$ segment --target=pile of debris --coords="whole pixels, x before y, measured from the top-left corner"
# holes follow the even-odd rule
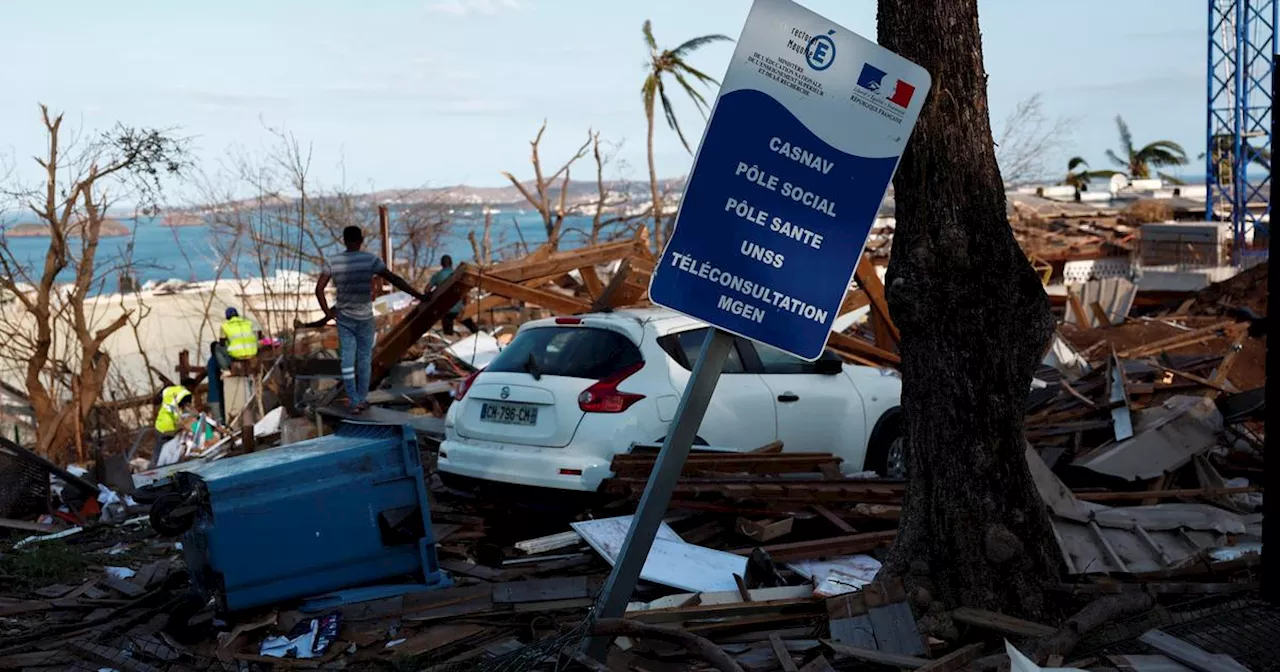
[[[348,417],[334,402],[339,388],[326,332],[300,335],[261,381],[275,410],[230,426],[223,449],[139,473],[118,455],[87,468],[60,469],[15,446],[2,445],[0,458],[22,469],[0,469],[0,529],[8,535],[0,553],[0,669],[115,670],[393,669],[834,670],[869,666],[942,672],[969,669],[1036,669],[1031,662],[1099,669],[1228,669],[1238,663],[1259,671],[1280,659],[1280,636],[1247,650],[1202,636],[1208,621],[1227,629],[1233,618],[1276,633],[1280,620],[1254,602],[1259,577],[1265,336],[1255,320],[1265,303],[1265,275],[1243,275],[1228,286],[1215,286],[1158,317],[1130,317],[1131,298],[1097,285],[1070,295],[1065,320],[1034,383],[1027,413],[1027,463],[1050,516],[1066,573],[1054,589],[1066,614],[1083,609],[1060,623],[1036,623],[963,606],[946,613],[951,631],[921,630],[902,584],[876,580],[882,554],[896,537],[905,484],[868,474],[846,475],[833,453],[788,451],[779,441],[744,452],[693,450],[624,618],[593,621],[590,610],[617,556],[659,449],[639,444],[616,456],[599,494],[564,498],[516,487],[453,489],[431,471],[454,383],[493,358],[520,321],[541,315],[642,304],[653,260],[646,246],[627,241],[563,253],[548,251],[482,270],[463,265],[430,301],[414,305],[387,297],[375,365],[380,388],[364,421],[409,427],[418,440],[406,477],[420,479],[429,527],[415,533],[448,585],[394,591],[366,586],[223,613],[191,587],[203,579],[188,562],[206,552],[164,523],[188,502],[160,506],[148,489],[217,464],[232,473],[238,453],[262,460],[277,448],[328,435]],[[840,313],[866,309],[869,321],[832,336],[831,347],[852,362],[895,366],[897,337],[875,269],[866,257]],[[459,339],[432,333],[432,327],[465,290],[473,297],[466,310],[490,330]],[[405,517],[379,515],[377,533],[391,545],[404,543]],[[594,634],[613,641],[605,666],[581,655],[583,641]],[[1096,598],[1128,616],[1112,629],[1096,629]],[[270,374],[278,369],[293,378],[291,391]]]

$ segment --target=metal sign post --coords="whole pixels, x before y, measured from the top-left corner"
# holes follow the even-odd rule
[[[755,0],[734,52],[692,167],[670,239],[651,276],[650,301],[712,325],[615,565],[592,614],[595,619],[620,617],[624,614],[729,352],[737,334],[812,362],[822,355],[879,209],[931,85],[925,69],[789,0]],[[603,661],[608,641],[588,638],[586,654]]]
[[[704,416],[734,340],[733,335],[713,327],[708,332],[676,411],[670,430],[665,439],[624,541],[619,552],[618,559],[603,588],[593,618],[615,618],[623,616],[636,586],[671,497]],[[590,638],[584,653],[603,662],[609,640],[603,638]]]
[[[1263,550],[1261,579],[1264,598],[1273,605],[1280,606],[1280,553],[1276,531],[1280,525],[1280,513],[1276,504],[1280,501],[1280,465],[1279,460],[1274,460],[1271,468],[1264,467],[1264,489],[1273,492],[1271,496],[1264,496],[1264,520],[1270,518],[1273,524],[1263,526]],[[1276,452],[1274,437],[1279,428],[1275,413],[1266,413],[1264,423],[1264,451]],[[1274,49],[1277,53],[1273,54],[1272,89],[1273,94],[1280,83],[1280,43],[1273,39]],[[1264,403],[1271,408],[1278,408],[1276,394],[1277,386],[1268,379],[1265,384]],[[1269,260],[1272,252],[1276,251],[1276,235],[1271,231],[1269,222],[1266,228],[1268,240],[1268,263],[1267,280],[1269,286],[1274,274],[1270,273]],[[1275,294],[1269,292],[1267,300],[1267,316],[1276,315],[1280,303]],[[1266,368],[1272,372],[1278,371],[1276,349],[1270,349],[1266,357]],[[1277,139],[1276,114],[1274,107],[1271,114],[1272,137]],[[1273,174],[1271,184],[1276,184]]]

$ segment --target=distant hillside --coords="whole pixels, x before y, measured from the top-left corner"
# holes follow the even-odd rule
[[[437,203],[444,205],[471,206],[490,206],[498,208],[530,208],[528,202],[514,186],[496,187],[475,187],[459,185],[443,187],[382,190],[357,196],[355,205],[372,206],[380,204],[414,204]],[[197,223],[201,213],[250,207],[269,207],[287,205],[291,200],[273,196],[262,202],[257,199],[246,199],[197,208],[175,208],[166,212],[166,223],[173,227]],[[611,202],[627,197],[632,204],[647,203],[650,199],[649,183],[639,181],[606,181],[603,186],[611,195]],[[567,191],[566,204],[571,207],[595,203],[599,195],[596,181],[569,181]],[[684,188],[685,177],[662,179],[658,187],[666,193],[677,192]],[[548,196],[554,202],[560,198],[560,189],[558,185],[548,190]],[[523,186],[533,194],[535,184],[526,181]]]
[[[26,222],[3,227],[0,228],[5,236],[13,238],[31,238],[50,237],[49,227],[44,223]],[[129,226],[115,219],[106,219],[102,223],[99,235],[102,238],[126,236],[130,235],[132,231]],[[68,235],[73,238],[79,238],[82,232],[82,224],[76,223],[69,227]]]

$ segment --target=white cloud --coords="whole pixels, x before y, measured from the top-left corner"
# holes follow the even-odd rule
[[[491,16],[504,13],[520,11],[526,8],[526,2],[522,0],[434,0],[427,5],[429,11],[456,16],[462,16],[472,14],[478,14]]]

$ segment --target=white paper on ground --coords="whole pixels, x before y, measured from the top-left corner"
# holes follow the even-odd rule
[[[786,566],[814,583],[820,593],[829,596],[853,592],[872,582],[881,567],[881,562],[868,555],[860,554],[835,558],[823,561],[809,560],[791,563]]]
[[[283,658],[292,650],[297,658],[310,658],[315,657],[314,647],[319,628],[319,619],[312,619],[310,623],[310,630],[304,634],[292,639],[282,636],[274,636],[265,638],[261,643],[260,655],[272,657]]]
[[[641,579],[687,591],[704,592],[735,590],[737,585],[733,574],[744,575],[746,567],[747,557],[686,543],[666,524],[662,522],[641,573]],[[615,564],[631,523],[632,515],[613,518],[571,523],[571,527],[597,552],[601,554],[611,566]]]
[[[1079,668],[1043,668],[1037,665],[1024,655],[1006,640],[1005,641],[1007,654],[1010,660],[1010,672],[1088,672]]]

